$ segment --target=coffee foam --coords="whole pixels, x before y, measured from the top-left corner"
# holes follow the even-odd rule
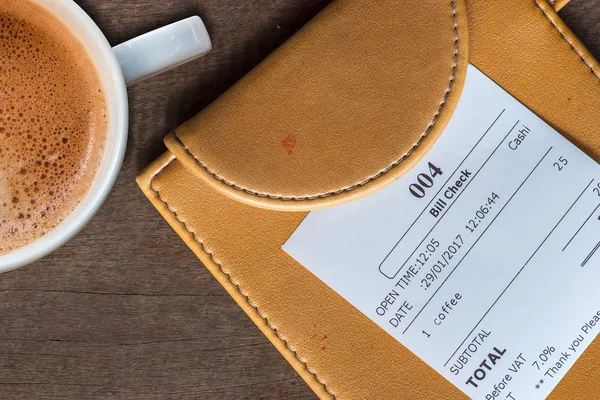
[[[101,158],[107,127],[105,100],[95,67],[81,44],[62,23],[44,9],[25,0],[0,0],[0,254],[19,248],[46,234],[63,221],[75,208],[87,191],[95,175]]]

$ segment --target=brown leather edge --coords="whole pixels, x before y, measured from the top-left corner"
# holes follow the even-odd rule
[[[202,242],[188,226],[178,217],[176,209],[161,197],[157,181],[161,173],[179,162],[171,152],[167,151],[139,174],[136,182],[154,206],[217,280],[252,320],[267,338],[285,358],[303,379],[321,399],[336,399],[335,393],[310,367],[307,363],[269,321],[259,308],[248,296],[235,280],[231,278],[226,269],[213,256],[210,250],[206,248]]]
[[[564,22],[556,12],[555,8],[546,0],[534,0],[534,2],[538,7],[552,26],[556,29],[557,33],[568,43],[573,51],[587,67],[599,80],[600,78],[600,64],[579,39]]]
[[[293,212],[309,211],[334,206],[355,200],[375,192],[391,184],[410,170],[423,158],[441,135],[454,112],[462,93],[468,64],[468,22],[466,6],[463,0],[452,0],[455,10],[457,41],[460,37],[457,51],[456,64],[452,82],[438,111],[432,118],[432,124],[426,129],[430,130],[418,143],[395,163],[362,182],[358,182],[350,187],[326,193],[319,193],[306,197],[288,197],[278,193],[258,193],[228,181],[214,172],[193,154],[181,140],[173,133],[165,137],[165,143],[168,149],[193,173],[212,188],[229,197],[252,206],[271,210]]]
[[[557,13],[559,11],[571,1],[569,0],[548,0],[548,2],[554,9]]]

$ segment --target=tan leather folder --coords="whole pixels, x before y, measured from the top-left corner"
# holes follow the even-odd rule
[[[309,210],[349,201],[385,187],[411,168],[440,136],[459,99],[469,61],[596,160],[600,160],[600,66],[557,15],[552,4],[544,0],[458,0],[382,1],[337,0],[217,101],[166,138],[168,151],[139,175],[140,186],[157,209],[296,370],[320,397],[347,399],[439,399],[462,398],[466,396],[280,249]],[[578,399],[595,398],[600,391],[600,343],[596,340],[553,392],[551,398]],[[567,2],[556,1],[555,8]]]

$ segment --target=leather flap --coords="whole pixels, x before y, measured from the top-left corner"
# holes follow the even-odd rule
[[[417,163],[439,137],[457,104],[464,81],[467,64],[468,32],[464,0],[378,1],[367,4],[360,0],[336,0],[292,38],[204,111],[166,138],[166,145],[186,167],[217,190],[240,201],[259,207],[288,211],[309,210],[333,205],[363,196],[391,183]]]
[[[138,182],[151,202],[224,287],[321,398],[358,400],[367,399],[427,399],[446,400],[467,398],[462,393],[281,249],[282,245],[305,217],[305,213],[275,212],[247,206],[216,191],[204,180],[194,178],[182,160],[167,152],[140,175]],[[546,0],[527,1],[521,0],[496,1],[484,0],[468,0],[470,39],[470,62],[532,111],[554,127],[595,160],[600,161],[600,65],[551,8]],[[600,339],[596,339],[548,398],[561,400],[594,399],[600,391],[598,364],[600,357]],[[510,388],[495,399],[506,398]]]

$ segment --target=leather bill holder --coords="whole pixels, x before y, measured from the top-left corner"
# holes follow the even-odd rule
[[[360,399],[373,398],[442,399],[466,396],[280,249],[310,210],[348,202],[391,184],[421,159],[443,131],[459,99],[468,63],[472,64],[596,160],[600,160],[600,111],[600,66],[559,17],[554,7],[562,7],[566,1],[526,0],[424,0],[417,2],[383,0],[369,5],[357,0],[337,0],[217,101],[166,138],[167,152],[142,172],[137,181],[151,202],[281,353],[321,398]],[[596,360],[600,355],[600,343],[594,342],[556,388],[550,398],[589,398],[600,391]]]

